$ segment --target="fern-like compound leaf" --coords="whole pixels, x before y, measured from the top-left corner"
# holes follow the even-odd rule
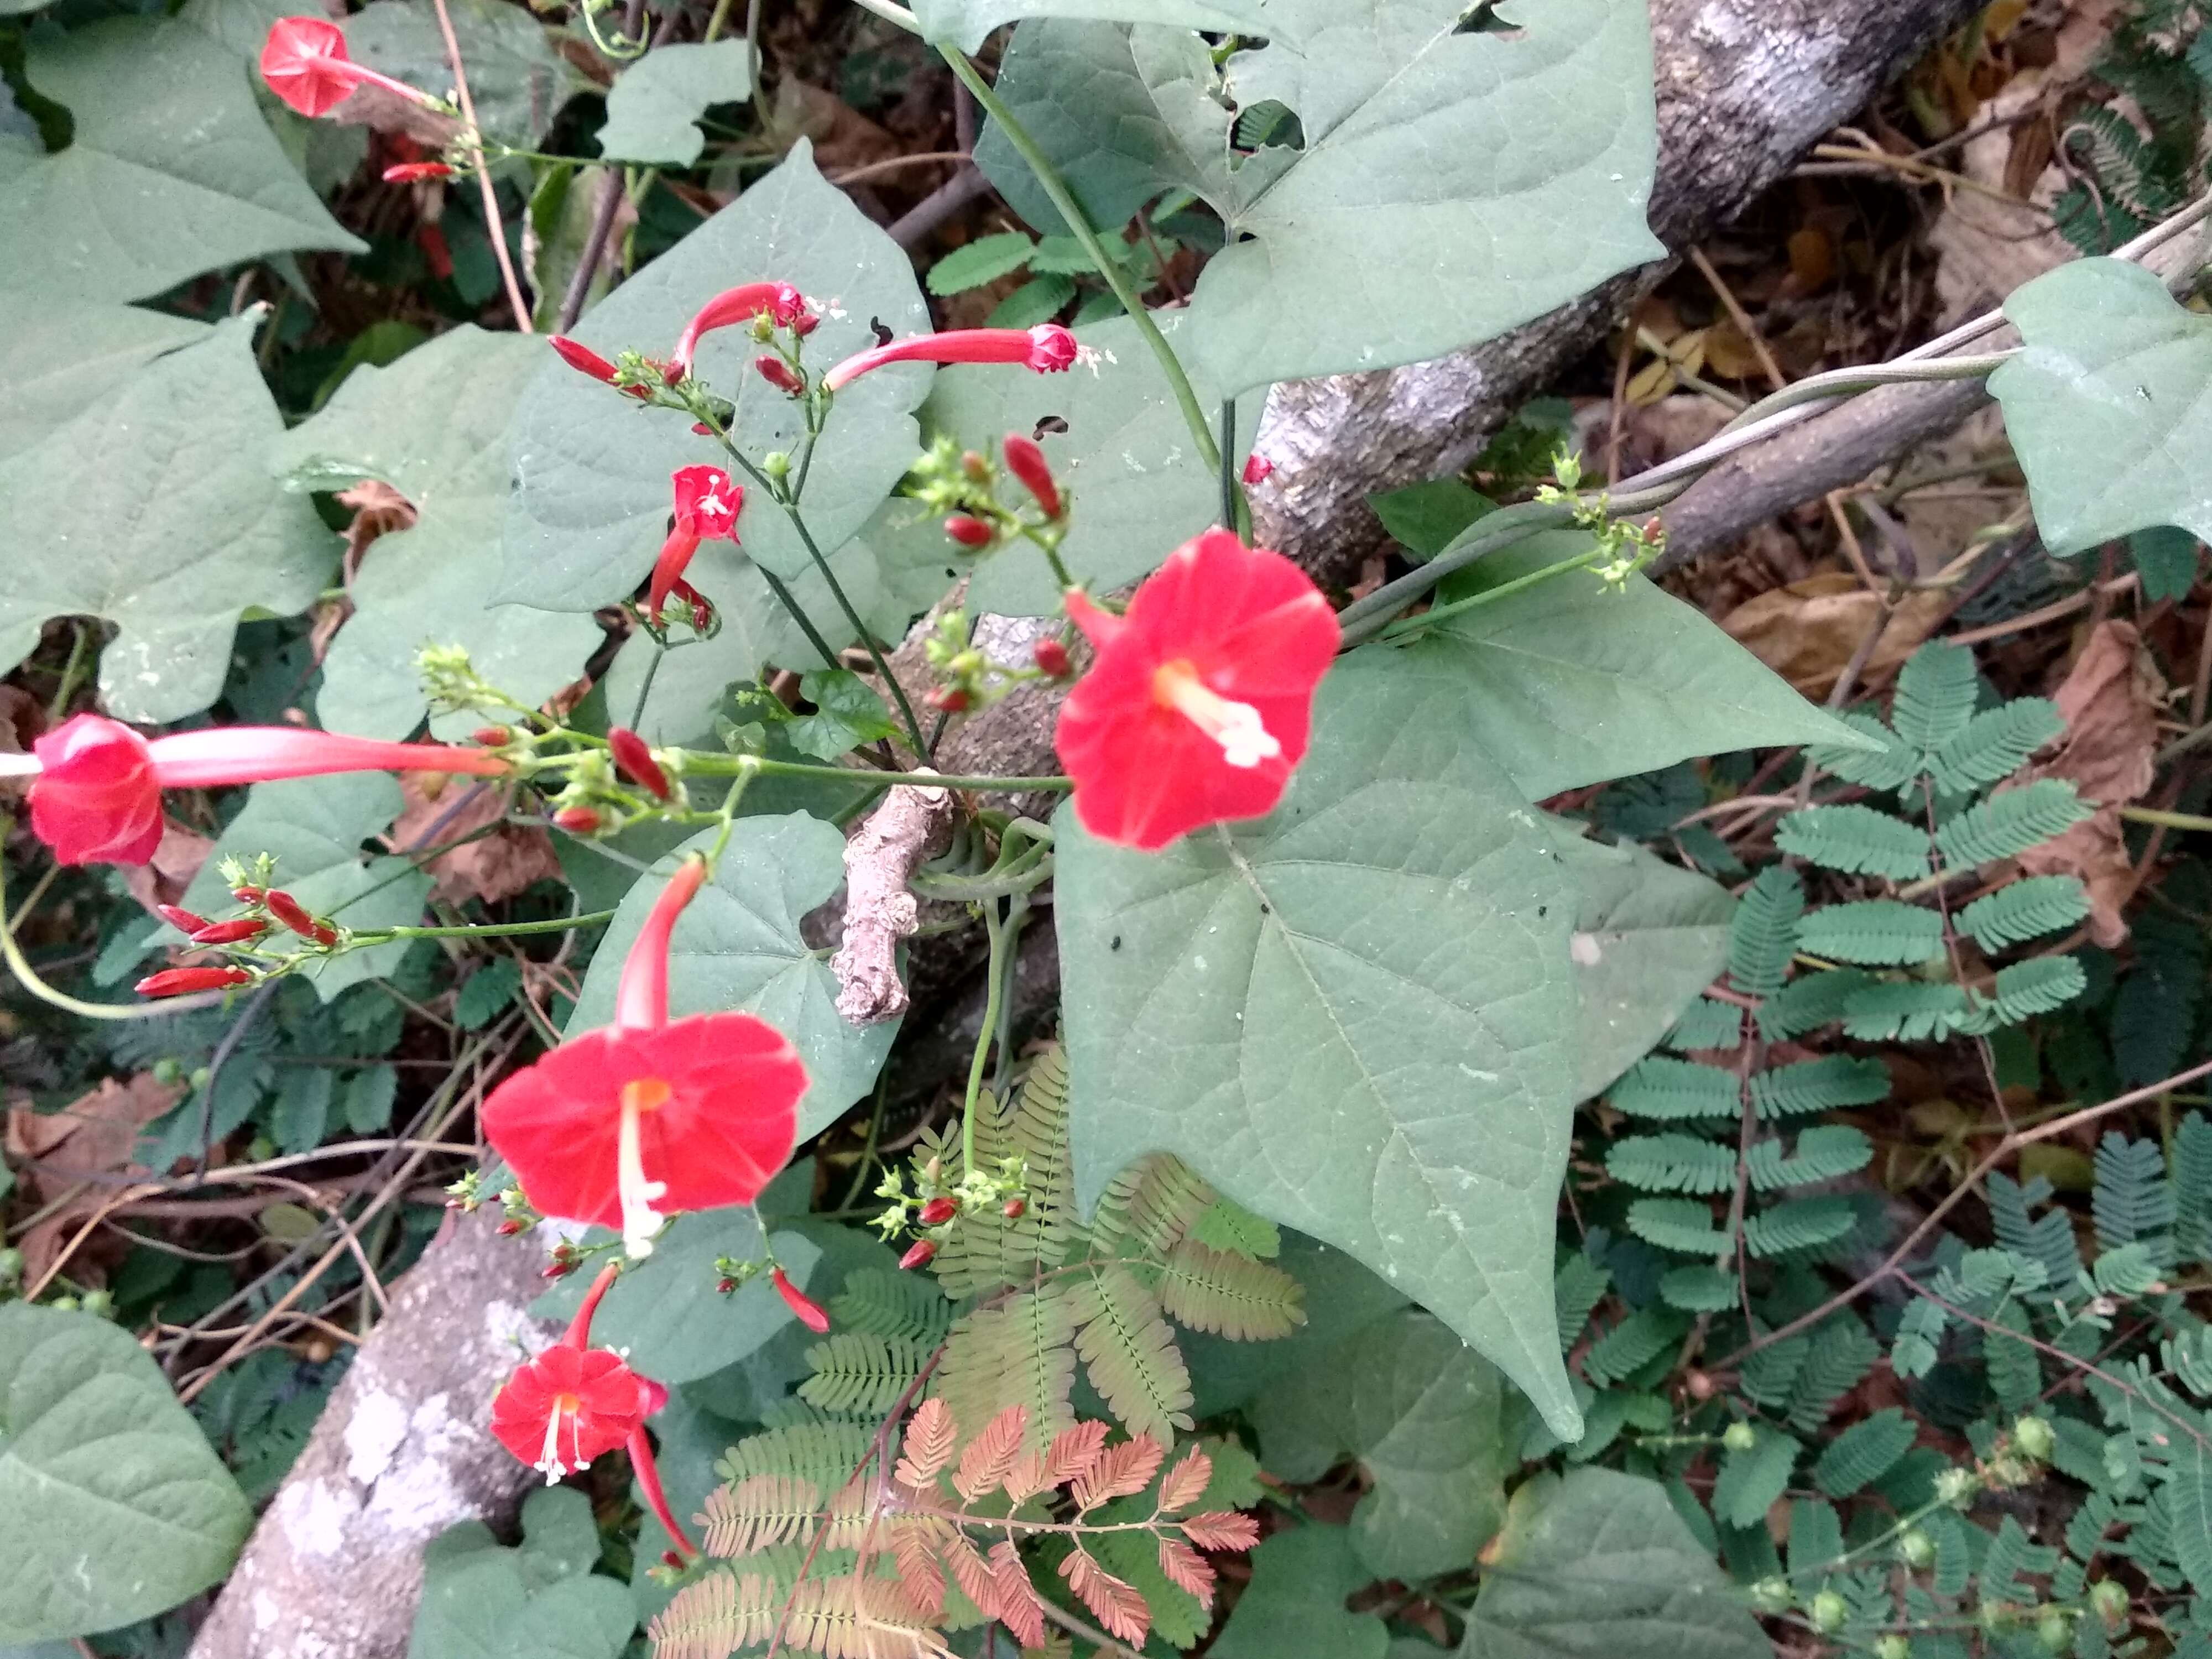
[[[2099,1243],[2108,1252],[2132,1243],[2142,1246],[2155,1264],[2170,1267],[2174,1258],[2175,1197],[2159,1144],[2152,1139],[2131,1139],[2117,1130],[2107,1132],[2099,1144],[2094,1160],[2092,1214]]]
[[[2015,772],[2035,750],[2063,733],[2064,722],[2055,704],[2039,696],[2017,699],[1978,714],[1930,756],[1929,769],[1938,788],[1954,796],[1997,782]]]
[[[1955,984],[1872,981],[1854,988],[1846,999],[1842,1029],[1846,1036],[1869,1042],[1941,1040],[1967,1026],[1977,1017],[1963,989]]]
[[[901,1339],[932,1350],[942,1340],[954,1314],[952,1306],[933,1279],[921,1273],[866,1267],[848,1273],[838,1294],[831,1300],[830,1310],[839,1327],[870,1335]]]
[[[1718,1067],[1662,1055],[1648,1055],[1614,1083],[1607,1097],[1615,1109],[1632,1117],[1662,1121],[1735,1118],[1740,1110],[1740,1083],[1734,1073]]]
[[[1929,871],[1929,836],[1923,830],[1874,809],[1856,804],[1808,807],[1785,815],[1777,825],[1776,843],[1784,851],[1834,871],[1906,880],[1925,876]]]
[[[1091,1383],[1115,1415],[1133,1435],[1147,1435],[1171,1445],[1176,1430],[1192,1428],[1190,1376],[1155,1297],[1123,1265],[1113,1264],[1071,1285],[1068,1298],[1071,1316],[1077,1322],[1076,1350],[1085,1363]],[[1259,1266],[1185,1242],[1185,1245],[1217,1260],[1251,1267]]]
[[[2039,1217],[2031,1216],[2032,1207],[2048,1200],[2052,1190],[2048,1180],[2038,1175],[2023,1187],[1999,1171],[1986,1177],[1986,1189],[1995,1234],[2001,1248],[2010,1254],[2037,1263],[2043,1270],[2045,1283],[2057,1287],[2073,1285],[2082,1266],[2069,1218],[2062,1211],[2048,1211]]]
[[[1583,1250],[1569,1255],[1556,1272],[1554,1285],[1556,1320],[1563,1352],[1572,1347],[1611,1284],[1612,1272]]]
[[[1845,1429],[1826,1445],[1814,1469],[1814,1479],[1820,1492],[1838,1500],[1853,1495],[1887,1474],[1912,1446],[1918,1435],[1917,1427],[1900,1408],[1889,1407],[1875,1413]]]
[[[1799,1133],[1793,1154],[1784,1156],[1780,1138],[1758,1141],[1749,1150],[1746,1161],[1752,1188],[1762,1193],[1837,1179],[1863,1169],[1873,1159],[1874,1146],[1860,1130],[1848,1125],[1824,1125],[1807,1128]]]
[[[1890,723],[1902,742],[1924,757],[1931,757],[1966,729],[1972,715],[1978,694],[1977,672],[1972,651],[1943,641],[1930,641],[1917,649],[1899,672]]]
[[[1806,1359],[1792,1384],[1787,1412],[1792,1426],[1806,1435],[1818,1433],[1838,1403],[1869,1376],[1881,1356],[1881,1345],[1856,1318],[1846,1313],[1826,1322],[1814,1333]]]
[[[1734,1005],[1701,995],[1689,1006],[1663,1039],[1662,1046],[1678,1053],[1735,1048],[1741,1042],[1743,1011]]]
[[[1192,1446],[1162,1480],[1158,1503],[1162,1512],[1168,1513],[1193,1505],[1202,1498],[1212,1478],[1212,1461],[1200,1447]]]
[[[1788,1200],[1747,1218],[1743,1226],[1744,1246],[1754,1258],[1769,1259],[1830,1244],[1850,1231],[1856,1218],[1850,1200],[1838,1194]]]
[[[1744,1449],[1730,1448],[1725,1454],[1711,1498],[1715,1515],[1732,1526],[1747,1528],[1764,1525],[1767,1511],[1785,1490],[1801,1447],[1792,1437],[1760,1425],[1753,1445]]]
[[[1742,896],[1731,925],[1729,966],[1730,981],[1738,991],[1753,997],[1771,997],[1781,989],[1797,945],[1797,931],[1805,904],[1803,888],[1795,872],[1778,864],[1762,872]]]
[[[2176,1240],[2183,1260],[2202,1263],[2212,1259],[2212,1124],[2199,1113],[2192,1110],[2178,1124],[2174,1138],[2173,1184],[2176,1209]]]
[[[1130,1255],[1129,1246],[1157,1259],[1164,1258],[1216,1201],[1212,1188],[1179,1159],[1166,1154],[1152,1154],[1139,1160],[1114,1178],[1099,1200],[1092,1231],[1092,1251],[1096,1258]]]
[[[933,1347],[904,1337],[886,1337],[860,1332],[839,1332],[805,1350],[805,1358],[813,1373],[798,1387],[801,1399],[830,1412],[879,1414],[887,1411],[915,1379]]]
[[[1024,1443],[1028,1422],[1027,1408],[1018,1403],[1007,1406],[990,1420],[962,1452],[953,1479],[954,1487],[965,1500],[974,1503],[1000,1486],[1012,1468]]]
[[[1668,1133],[1626,1137],[1613,1143],[1607,1153],[1606,1167],[1613,1178],[1647,1193],[1717,1194],[1732,1189],[1736,1172],[1735,1149],[1684,1133]]]
[[[1768,1120],[1875,1103],[1887,1098],[1892,1088],[1888,1071],[1878,1060],[1831,1054],[1814,1060],[1771,1067],[1753,1074],[1749,1084],[1759,1118]]]
[[[1993,953],[2042,936],[2075,926],[2089,915],[2087,890],[2076,877],[2056,876],[2027,877],[1970,903],[1958,913],[1957,924],[1986,951]]]
[[[2079,998],[2087,988],[2086,973],[2071,955],[2036,958],[2008,966],[1998,972],[1994,981],[1992,1000],[1978,1014],[1978,1023],[1966,1029],[1982,1030],[2019,1024],[2034,1016],[2056,1011]]]
[[[1943,823],[1936,832],[1936,844],[1948,868],[1982,866],[2015,856],[2058,836],[2091,815],[2093,809],[2080,799],[2073,782],[2048,777],[2000,793]]]
[[[1107,1502],[1143,1491],[1158,1472],[1164,1458],[1166,1447],[1149,1436],[1140,1435],[1106,1448],[1099,1458],[1071,1483],[1071,1492],[1079,1510],[1086,1512]]]
[[[1256,1261],[1272,1260],[1280,1254],[1281,1234],[1275,1224],[1224,1197],[1218,1198],[1194,1224],[1190,1236],[1203,1244]]]
[[[1176,1244],[1158,1275],[1158,1295],[1167,1314],[1188,1328],[1220,1334],[1232,1340],[1267,1340],[1285,1337],[1304,1321],[1303,1286],[1287,1273],[1264,1262],[1211,1249],[1192,1237]]]
[[[1659,1285],[1662,1298],[1671,1307],[1692,1313],[1718,1312],[1737,1305],[1740,1288],[1735,1274],[1706,1263],[1674,1267],[1662,1276]]]
[[[1011,1405],[1025,1407],[1031,1448],[1039,1450],[1055,1435],[1074,1424],[1070,1401],[1077,1361],[1073,1347],[1074,1326],[1066,1302],[1064,1280],[1054,1280],[1035,1291],[1016,1292],[998,1306],[975,1309],[955,1322],[933,1384],[966,1433],[978,1431]]]
[[[1107,1572],[1080,1544],[1060,1564],[1059,1571],[1072,1591],[1093,1614],[1108,1633],[1140,1648],[1149,1631],[1152,1615],[1144,1598],[1133,1586]]]
[[[1785,1041],[1844,1019],[1852,994],[1878,981],[1861,969],[1849,968],[1808,974],[1786,985],[1781,992],[1762,1003],[1756,1015],[1760,1031],[1770,1042]]]
[[[926,1400],[908,1420],[904,1435],[903,1453],[895,1472],[899,1483],[918,1491],[930,1488],[949,1464],[957,1446],[958,1431],[957,1421],[941,1398]]]
[[[1800,947],[1811,956],[1863,965],[1910,967],[1940,957],[1942,950],[1942,921],[1936,912],[1894,899],[1875,899],[1828,906],[1812,911],[1804,919],[1799,933]]]
[[[1627,1213],[1629,1229],[1650,1243],[1671,1252],[1715,1260],[1731,1247],[1731,1241],[1716,1227],[1711,1209],[1705,1204],[1678,1199],[1646,1198],[1635,1200]]]
[[[1833,745],[1813,745],[1808,751],[1808,760],[1823,772],[1849,782],[1881,792],[1898,792],[1918,775],[1923,768],[1920,753],[1900,740],[1887,724],[1863,711],[1848,711],[1839,717],[1861,734],[1881,744],[1880,750],[1847,749]]]
[[[1583,1373],[1593,1385],[1602,1389],[1628,1379],[1662,1353],[1670,1352],[1680,1340],[1687,1322],[1669,1309],[1647,1308],[1632,1313],[1599,1338],[1584,1354]]]

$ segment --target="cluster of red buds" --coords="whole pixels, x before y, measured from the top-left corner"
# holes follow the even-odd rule
[[[610,728],[605,752],[573,769],[562,790],[555,799],[550,821],[556,827],[577,836],[612,833],[666,806],[680,810],[685,804],[666,765],[639,733],[625,726]]]
[[[765,1272],[776,1292],[797,1318],[817,1334],[828,1333],[831,1320],[826,1309],[793,1282],[784,1267],[771,1258],[740,1259],[725,1255],[716,1259],[717,1291],[726,1297],[735,1293]]]
[[[265,857],[252,870],[234,860],[225,862],[224,876],[232,884],[232,896],[246,911],[239,916],[212,920],[177,905],[163,904],[155,907],[161,918],[185,935],[187,945],[195,950],[222,950],[252,957],[264,954],[253,948],[278,926],[323,953],[340,949],[343,931],[329,919],[313,915],[289,891],[266,884],[271,869]],[[161,969],[136,982],[137,994],[151,997],[167,997],[233,988],[251,983],[258,976],[252,968],[234,962],[185,965]]]
[[[1020,1218],[1028,1210],[1025,1162],[1018,1157],[1002,1160],[996,1174],[980,1170],[948,1185],[941,1157],[931,1156],[916,1169],[915,1190],[909,1191],[902,1172],[890,1168],[874,1192],[891,1202],[872,1223],[887,1242],[907,1231],[915,1236],[899,1261],[902,1269],[915,1270],[931,1262],[963,1216],[994,1210],[1008,1221]]]

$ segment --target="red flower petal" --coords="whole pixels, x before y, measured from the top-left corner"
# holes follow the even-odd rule
[[[831,1322],[826,1310],[792,1283],[781,1265],[772,1268],[771,1277],[775,1288],[800,1322],[818,1334],[827,1333]]]
[[[556,1343],[515,1371],[493,1400],[490,1431],[518,1459],[556,1478],[625,1444],[644,1418],[642,1382],[612,1350],[582,1348],[565,1341]]]
[[[707,465],[694,465],[679,469],[672,476],[677,528],[704,539],[734,538],[735,527],[744,495],[721,468]]]
[[[1055,745],[1076,784],[1075,807],[1086,829],[1103,839],[1152,851],[1206,823],[1261,817],[1274,808],[1308,745],[1312,697],[1340,641],[1337,623],[1318,589],[1291,561],[1271,550],[1245,548],[1226,532],[1214,531],[1184,544],[1139,588],[1124,617],[1110,618],[1079,594],[1070,595],[1068,612],[1097,647],[1097,665],[1071,691],[1060,715]],[[1200,701],[1255,729],[1253,752],[1221,730],[1211,732],[1163,692],[1162,669],[1183,672]]]
[[[33,831],[64,866],[101,862],[144,864],[151,859],[163,832],[160,787],[147,741],[129,727],[100,716],[82,714],[35,740],[33,750],[42,768],[29,788]]]

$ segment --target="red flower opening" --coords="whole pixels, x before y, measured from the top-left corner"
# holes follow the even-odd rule
[[[659,627],[667,598],[681,585],[684,574],[702,540],[726,538],[737,542],[736,525],[745,495],[724,470],[705,465],[679,468],[672,477],[674,497],[674,523],[655,562],[648,585],[647,613],[654,627]]]
[[[955,330],[897,341],[854,356],[836,365],[823,376],[823,386],[833,392],[872,370],[892,362],[922,361],[941,363],[1019,363],[1038,373],[1064,372],[1085,356],[1069,329],[1048,323],[1028,330],[1007,329]]]
[[[809,1083],[805,1066],[782,1035],[753,1015],[736,1012],[693,1016],[671,1023],[667,1016],[668,951],[675,920],[705,879],[702,860],[684,865],[660,895],[629,952],[618,989],[615,1024],[563,1043],[501,1085],[483,1109],[483,1127],[538,1209],[549,1215],[621,1229],[630,1255],[645,1255],[669,1212],[750,1203],[783,1166],[795,1141],[797,1106]]]
[[[573,1346],[564,1340],[516,1370],[493,1401],[491,1431],[518,1459],[544,1473],[550,1484],[626,1444],[644,1418],[640,1379],[614,1351]]]
[[[1097,647],[1097,664],[1070,692],[1059,717],[1055,744],[1075,783],[1074,808],[1085,828],[1103,839],[1152,851],[1206,823],[1261,817],[1275,807],[1307,746],[1313,696],[1340,643],[1339,626],[1318,588],[1291,561],[1270,550],[1245,548],[1229,532],[1213,530],[1182,546],[1139,588],[1125,616],[1115,618],[1074,591],[1066,597],[1068,612]]]
[[[426,92],[350,61],[343,29],[325,17],[294,16],[280,19],[271,26],[259,59],[264,79],[279,99],[301,114],[314,118],[328,112],[366,81],[418,103],[438,108],[439,101]]]
[[[150,860],[162,834],[161,792],[166,788],[207,787],[362,770],[421,771],[495,775],[511,769],[507,762],[483,750],[439,744],[383,742],[290,727],[212,727],[148,740],[125,725],[97,715],[80,714],[34,742],[30,800],[33,831],[65,866],[106,862],[143,865]]]

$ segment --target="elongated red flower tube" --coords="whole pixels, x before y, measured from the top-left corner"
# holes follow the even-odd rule
[[[538,1210],[547,1215],[621,1229],[630,1255],[647,1255],[667,1213],[750,1202],[787,1161],[795,1139],[798,1103],[808,1086],[807,1071],[787,1040],[754,1015],[732,1012],[668,1019],[668,953],[677,919],[705,880],[705,863],[695,859],[683,865],[659,896],[624,961],[613,1024],[563,1043],[502,1083],[483,1108],[483,1126]]]
[[[763,353],[755,358],[755,368],[762,379],[788,395],[795,397],[803,395],[805,389],[804,382],[783,359],[773,354]]]
[[[314,919],[289,892],[280,890],[270,890],[264,896],[264,902],[270,915],[291,932],[302,937],[314,938],[317,926]]]
[[[210,925],[208,920],[178,906],[160,903],[155,907],[157,914],[173,927],[189,936]]]
[[[653,625],[659,628],[667,598],[677,588],[702,539],[738,539],[736,526],[745,494],[721,468],[697,465],[678,470],[672,477],[674,501],[674,523],[654,565],[648,585],[647,613]]]
[[[834,393],[861,375],[889,363],[921,361],[941,363],[1021,363],[1038,373],[1064,372],[1084,355],[1073,332],[1061,325],[1048,323],[1029,330],[1005,329],[955,330],[899,340],[858,354],[834,366],[823,377],[823,386]]]
[[[137,994],[150,997],[166,997],[241,985],[249,982],[252,975],[244,969],[230,967],[181,967],[159,971],[137,981],[133,988]]]
[[[385,183],[409,183],[449,179],[456,176],[456,169],[449,164],[433,161],[419,161],[397,164],[385,168],[381,176]]]
[[[1048,520],[1060,517],[1063,505],[1061,494],[1040,445],[1026,435],[1011,432],[1003,439],[1002,453],[1007,467],[1036,499]]]
[[[647,744],[635,731],[617,726],[608,732],[608,741],[612,757],[623,774],[659,799],[669,799],[672,791],[668,778],[653,756]]]
[[[553,823],[564,830],[580,836],[596,833],[603,824],[600,815],[591,808],[577,805],[561,808],[552,815]]]
[[[439,100],[424,91],[351,61],[343,29],[325,17],[291,16],[276,20],[265,40],[258,64],[264,81],[281,100],[302,115],[315,118],[327,113],[363,82],[374,84],[428,107],[441,107]]]
[[[189,935],[190,942],[196,945],[217,945],[240,942],[253,939],[268,931],[268,923],[259,918],[246,917],[204,924]]]
[[[182,732],[148,740],[128,726],[98,715],[80,714],[35,741],[32,757],[6,757],[6,771],[32,773],[30,796],[32,830],[63,865],[149,862],[162,835],[161,792],[167,788],[205,787],[355,771],[437,771],[493,776],[512,769],[506,760],[480,750],[441,744],[384,742],[285,726],[234,726]]]
[[[1075,784],[1074,807],[1085,829],[1103,839],[1151,851],[1206,824],[1263,816],[1276,806],[1307,746],[1313,696],[1339,646],[1340,631],[1323,595],[1301,569],[1278,552],[1243,547],[1231,533],[1217,529],[1185,544],[1139,588],[1124,617],[1114,617],[1074,591],[1066,598],[1068,612],[1097,648],[1096,665],[1072,690],[1059,715],[1055,745]]]
[[[714,330],[767,314],[779,325],[798,329],[801,319],[810,314],[806,302],[797,289],[787,283],[764,282],[740,285],[716,295],[696,313],[680,335],[671,357],[672,379],[681,379],[690,374],[699,339]]]
[[[830,1329],[830,1315],[821,1305],[797,1287],[779,1264],[771,1269],[771,1280],[778,1293],[801,1322],[817,1334],[824,1334]]]
[[[550,345],[566,364],[590,378],[618,389],[626,394],[641,401],[648,400],[653,394],[647,387],[637,385],[620,385],[617,366],[574,339],[565,336],[553,335],[546,337]]]

